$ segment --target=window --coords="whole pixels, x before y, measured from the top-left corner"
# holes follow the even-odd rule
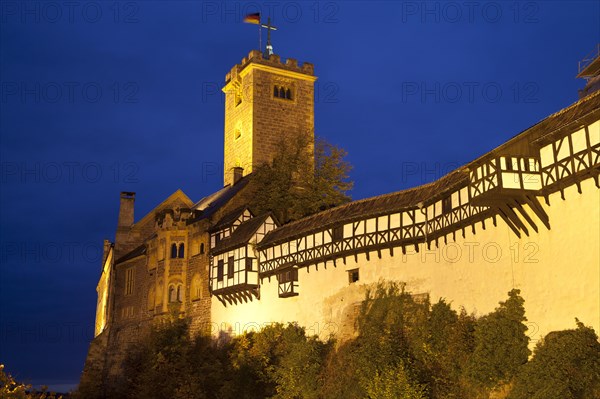
[[[339,241],[341,241],[343,238],[343,224],[342,226],[338,226],[333,228],[332,231],[332,239],[334,242]]]
[[[217,266],[217,280],[219,281],[223,281],[224,267],[224,260],[222,259],[218,261]]]
[[[349,284],[350,284],[354,283],[358,281],[359,281],[359,269],[348,270]]]
[[[298,294],[298,270],[294,268],[285,271],[277,275],[278,283],[278,296],[281,298],[285,298],[299,295]]]
[[[130,268],[126,270],[125,289],[125,295],[130,295],[133,293],[134,281],[134,268]]]
[[[253,271],[253,258],[248,258],[250,257],[246,258],[246,270],[249,271]]]
[[[274,86],[273,92],[273,96],[276,98],[286,99],[288,100],[292,100],[292,92],[291,88],[287,88],[282,86]]]
[[[171,246],[171,258],[177,258],[177,244],[173,243]]]
[[[242,100],[242,96],[240,92],[236,92],[235,95],[235,105],[236,107],[241,104]]]
[[[236,129],[234,133],[234,137],[236,141],[238,139],[240,138],[242,134],[240,129]]]
[[[452,209],[452,204],[451,197],[449,196],[447,197],[445,197],[442,201],[442,213],[445,214],[450,213]]]
[[[201,243],[200,246],[200,254],[204,254],[205,250],[204,243]]]
[[[179,248],[178,254],[178,258],[184,258],[184,254],[185,252],[184,247],[184,243],[180,243]]]
[[[228,256],[228,261],[227,268],[228,266],[227,272],[228,278],[233,278],[234,272],[234,258],[235,257],[231,256],[229,258]]]

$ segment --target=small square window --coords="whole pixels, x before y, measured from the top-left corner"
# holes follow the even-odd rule
[[[358,280],[359,282],[359,269],[348,270],[349,284],[356,283]]]

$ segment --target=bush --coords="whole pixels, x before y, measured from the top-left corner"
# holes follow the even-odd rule
[[[522,368],[515,379],[514,387],[509,395],[509,399],[591,399],[600,397],[600,345],[598,338],[593,329],[576,320],[577,328],[573,329],[549,333],[536,347],[533,358]]]
[[[527,326],[523,323],[527,320],[525,316],[524,301],[518,289],[514,289],[509,292],[509,298],[491,313],[478,320],[475,329],[475,346],[468,370],[469,375],[475,383],[487,389],[491,389],[498,385],[508,383],[516,374],[522,365],[526,363],[529,355],[528,343],[529,339],[526,334]]]

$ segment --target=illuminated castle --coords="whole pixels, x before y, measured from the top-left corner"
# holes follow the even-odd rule
[[[174,310],[191,317],[193,332],[238,334],[274,322],[297,322],[313,334],[347,337],[353,335],[353,318],[364,295],[364,287],[381,279],[403,281],[412,293],[435,300],[441,297],[472,312],[489,313],[511,288],[519,288],[525,300],[530,338],[534,341],[551,331],[573,327],[575,316],[600,331],[600,124],[599,57],[585,64],[579,74],[589,82],[579,101],[542,120],[476,160],[430,184],[345,204],[282,226],[271,214],[258,215],[246,206],[255,191],[250,174],[253,166],[271,161],[283,134],[304,134],[312,140],[314,120],[314,73],[312,63],[299,64],[292,58],[283,63],[278,56],[253,51],[225,76],[224,188],[196,202],[178,190],[141,219],[134,221],[135,193],[122,192],[115,243],[105,241],[102,274],[99,281],[95,333],[86,364],[86,372],[101,372],[108,376],[115,371],[127,345],[154,321]]]

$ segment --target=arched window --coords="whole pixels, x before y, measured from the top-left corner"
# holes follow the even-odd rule
[[[176,294],[176,298],[177,302],[182,302],[182,285],[178,285],[177,288]]]
[[[178,254],[178,258],[184,258],[184,243],[180,243],[179,248]]]
[[[171,258],[177,258],[177,244],[173,243],[171,246]]]
[[[291,90],[289,88],[286,90],[286,94],[285,98],[287,99],[291,99],[289,100],[293,99],[291,97]]]
[[[280,87],[279,93],[279,97],[282,98],[286,98],[285,95],[285,89],[282,87]]]
[[[205,249],[204,244],[205,243],[201,243],[200,246],[200,254],[204,254]]]
[[[274,86],[274,94],[273,92],[274,97],[279,97],[279,93],[278,88],[277,86]]]
[[[176,288],[174,285],[170,285],[169,288],[169,303],[171,303],[176,302],[177,298],[177,293]]]

